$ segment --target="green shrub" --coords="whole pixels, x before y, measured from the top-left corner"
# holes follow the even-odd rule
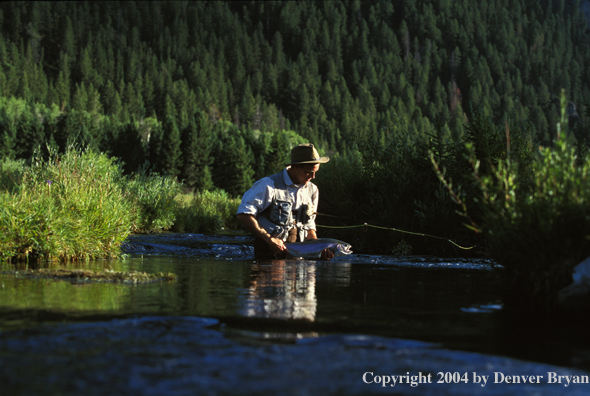
[[[4,191],[12,193],[17,189],[21,181],[22,175],[25,165],[25,161],[21,159],[22,160],[13,160],[6,158],[0,162],[0,191]]]
[[[173,230],[179,232],[188,232],[205,233],[218,232],[224,230],[235,230],[241,227],[236,215],[238,207],[240,203],[241,199],[231,198],[224,190],[217,190],[213,191],[199,191],[194,194],[184,194],[176,196],[176,220]]]
[[[50,150],[48,159],[43,159],[39,154],[34,157],[30,166],[23,169],[18,186],[13,186],[12,191],[4,190],[0,195],[1,204],[0,215],[0,256],[6,259],[28,259],[32,258],[70,260],[110,257],[119,255],[119,246],[129,233],[134,210],[129,200],[125,199],[119,183],[121,175],[121,168],[115,160],[88,150],[76,150],[71,147],[63,155],[59,155],[54,151]]]
[[[466,144],[466,150],[472,169],[472,187],[477,191],[463,194],[464,200],[473,199],[479,203],[475,228],[483,235],[492,258],[505,267],[504,273],[506,294],[504,301],[506,306],[519,312],[545,312],[554,308],[559,290],[571,282],[573,267],[590,254],[590,155],[585,151],[580,151],[578,146],[566,132],[565,98],[562,92],[562,120],[557,126],[557,138],[551,147],[544,147],[534,150],[525,128],[506,128],[505,139],[497,139],[485,149],[481,148],[484,135],[488,138],[492,135],[486,123],[472,123],[472,135],[481,137]],[[464,215],[474,218],[464,206]],[[452,192],[457,197],[459,188]]]
[[[133,222],[132,230],[135,232],[145,233],[158,232],[169,229],[173,226],[175,219],[176,203],[174,198],[181,192],[181,185],[174,177],[168,176],[162,176],[151,170],[150,164],[147,162],[137,170],[138,172],[121,180],[122,187],[129,199],[137,209]]]
[[[492,257],[505,267],[507,291],[506,303],[509,307],[538,310],[551,309],[555,302],[558,291],[571,282],[573,267],[590,254],[590,155],[582,159],[577,158],[573,144],[566,139],[555,141],[553,148],[541,148],[538,159],[532,164],[534,175],[533,182],[523,186],[522,171],[509,160],[501,161],[491,175],[478,178],[483,197],[482,201],[484,214],[481,227],[488,241]],[[474,175],[478,175],[477,163],[473,155]]]

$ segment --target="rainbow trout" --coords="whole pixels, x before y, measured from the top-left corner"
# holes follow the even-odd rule
[[[336,239],[324,238],[320,238],[316,239],[301,242],[292,243],[287,241],[285,244],[288,250],[288,256],[291,257],[314,258],[320,258],[323,250],[327,248],[333,251],[335,257],[342,255],[348,255],[352,253],[350,244]]]

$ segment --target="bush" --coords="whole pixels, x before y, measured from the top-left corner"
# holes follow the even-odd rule
[[[25,160],[13,160],[6,158],[0,162],[0,191],[5,191],[13,194],[20,184],[25,164]]]
[[[174,177],[168,176],[161,176],[157,173],[152,171],[150,164],[147,162],[137,170],[138,172],[121,180],[122,188],[137,209],[133,222],[132,231],[142,233],[158,232],[169,229],[173,226],[175,219],[176,203],[174,198],[181,192],[181,185]]]
[[[513,128],[507,127],[502,151],[502,139],[498,139],[485,150],[481,149],[482,139],[474,139],[465,146],[472,168],[473,191],[465,199],[475,199],[480,205],[476,208],[478,228],[486,240],[488,251],[497,262],[505,267],[505,306],[520,312],[546,312],[554,309],[558,292],[572,281],[572,270],[575,265],[590,255],[590,156],[586,150],[582,150],[562,128],[566,125],[565,104],[565,94],[562,92],[562,121],[557,125],[558,133],[552,147],[541,147],[535,152],[522,123]],[[483,132],[488,124],[475,122],[472,126],[472,136],[491,136]],[[456,197],[458,191],[451,191]],[[464,215],[469,216],[466,208]]]
[[[482,229],[488,240],[492,257],[505,267],[507,282],[506,306],[531,310],[547,310],[553,307],[559,290],[572,282],[572,268],[590,254],[590,182],[590,155],[578,160],[572,143],[564,139],[555,141],[553,148],[541,148],[538,159],[532,164],[534,175],[533,182],[525,187],[521,170],[509,160],[501,162],[491,175],[479,178],[479,186],[483,195],[483,211]],[[477,162],[473,161],[475,174],[478,174]]]
[[[199,191],[194,194],[190,194],[178,195],[175,200],[176,204],[176,221],[173,230],[179,232],[211,233],[221,231],[225,229],[239,229],[240,225],[236,215],[238,207],[240,203],[241,199],[230,198],[228,194],[222,190],[217,190],[213,191]]]
[[[147,163],[134,175],[124,177],[121,163],[116,159],[87,149],[81,150],[70,146],[63,155],[50,148],[47,159],[38,153],[32,158],[30,166],[25,166],[23,161],[4,161],[0,166],[0,257],[6,260],[36,259],[45,260],[73,260],[116,257],[120,256],[120,245],[131,232],[154,232],[171,228],[174,222],[177,203],[174,199],[182,187],[174,178],[161,176],[151,171]]]
[[[59,155],[51,149],[48,160],[44,159],[38,154],[33,157],[31,166],[23,168],[20,180],[10,178],[16,183],[9,189],[5,189],[0,195],[1,204],[0,215],[0,256],[6,259],[28,259],[33,258],[71,260],[111,257],[119,255],[119,246],[129,233],[134,210],[130,201],[126,199],[120,186],[121,168],[115,160],[88,150],[76,150],[70,147],[65,154]],[[21,173],[12,168],[11,175]]]

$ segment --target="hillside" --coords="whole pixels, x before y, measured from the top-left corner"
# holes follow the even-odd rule
[[[123,158],[130,172],[147,158],[163,172],[181,177],[197,188],[223,187],[238,195],[253,179],[280,167],[281,159],[275,157],[297,141],[310,140],[329,153],[351,150],[358,131],[369,131],[386,139],[400,116],[406,120],[415,139],[426,139],[440,122],[448,139],[460,140],[473,109],[481,109],[499,125],[511,114],[518,119],[531,119],[540,142],[549,142],[560,113],[558,95],[562,88],[576,108],[577,137],[587,130],[584,106],[590,102],[590,45],[588,25],[578,4],[568,0],[552,1],[517,0],[489,2],[435,0],[431,1],[340,1],[318,2],[309,1],[89,2],[0,2],[0,155],[11,158],[28,157],[36,146],[46,143],[64,148],[68,142],[80,141]]]

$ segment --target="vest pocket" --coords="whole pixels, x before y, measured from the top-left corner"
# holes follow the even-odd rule
[[[272,207],[270,213],[270,219],[272,223],[279,224],[284,226],[288,225],[290,217],[292,205],[290,202],[277,200]]]

